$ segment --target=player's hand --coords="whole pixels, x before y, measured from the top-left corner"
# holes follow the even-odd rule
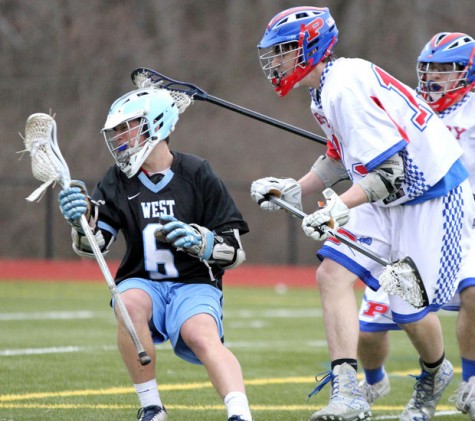
[[[346,224],[349,220],[349,208],[344,204],[336,193],[332,189],[328,188],[323,191],[326,202],[324,207],[305,217],[302,222],[302,229],[306,235],[317,241],[322,241],[327,239],[331,234],[324,228],[328,227],[335,229]]]
[[[68,222],[73,225],[80,225],[79,221],[82,215],[86,215],[88,211],[89,205],[86,187],[84,183],[80,181],[72,181],[70,187],[60,191],[58,198],[60,211]]]
[[[174,217],[169,215],[163,215],[159,218],[163,226],[155,233],[155,237],[160,241],[164,241],[170,243],[176,248],[182,249],[192,255],[200,258],[206,260],[210,258],[212,252],[212,248],[214,244],[214,234],[204,227],[193,224],[190,225],[178,220]]]
[[[251,198],[258,203],[261,208],[267,211],[275,211],[281,209],[278,205],[268,200],[267,196],[270,194],[281,198],[290,204],[301,210],[302,209],[301,196],[301,186],[297,181],[291,178],[283,178],[267,177],[265,178],[259,179],[253,182],[251,186]]]

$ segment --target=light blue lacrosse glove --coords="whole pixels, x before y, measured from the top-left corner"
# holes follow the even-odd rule
[[[163,215],[159,218],[163,226],[154,234],[159,241],[164,241],[170,243],[178,249],[182,249],[188,253],[203,260],[209,260],[211,256],[214,244],[214,234],[206,228],[195,224],[187,224],[178,220],[174,217],[169,215]]]
[[[82,215],[87,215],[89,208],[89,204],[86,187],[84,183],[80,181],[72,181],[70,187],[60,191],[58,198],[60,211],[68,222],[75,227],[80,227],[80,223],[79,221]]]

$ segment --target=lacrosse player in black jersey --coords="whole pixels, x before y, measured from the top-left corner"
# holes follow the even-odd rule
[[[80,227],[79,218],[86,213],[102,252],[106,253],[120,230],[125,237],[126,251],[115,278],[123,301],[145,350],[152,358],[151,364],[143,366],[139,364],[134,344],[118,311],[118,347],[142,405],[137,417],[143,421],[167,421],[167,414],[157,388],[154,343],[161,343],[169,339],[176,354],[187,362],[205,365],[209,379],[226,404],[228,421],[252,421],[240,365],[236,357],[223,345],[222,278],[225,269],[236,267],[245,261],[245,255],[239,235],[248,232],[248,227],[223,183],[217,176],[207,161],[196,156],[169,150],[169,137],[179,117],[179,112],[173,99],[167,91],[145,87],[127,93],[112,104],[103,131],[106,143],[116,162],[96,186],[90,200],[82,183],[76,182],[59,193],[59,205],[63,214],[72,226],[73,250],[80,255],[91,256],[91,248]]]

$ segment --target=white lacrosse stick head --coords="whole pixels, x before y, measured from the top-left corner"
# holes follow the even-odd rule
[[[379,279],[381,287],[387,294],[399,296],[416,308],[421,308],[426,306],[429,304],[426,290],[416,266],[410,257],[407,257],[387,266],[385,270],[381,275]]]
[[[162,90],[166,90],[172,97],[177,107],[180,114],[182,114],[189,106],[193,104],[193,97],[188,95],[183,92],[177,91],[172,89],[166,88],[160,83],[164,81],[155,81],[151,78],[150,74],[145,71],[137,73],[134,77],[133,80],[134,85],[139,89],[144,88],[153,88]]]
[[[48,187],[58,182],[64,187],[69,186],[71,181],[69,169],[59,149],[56,135],[57,127],[54,118],[50,115],[42,113],[36,113],[29,116],[26,122],[24,136],[22,136],[26,149],[30,153],[32,172],[34,177],[44,183],[27,198],[28,201],[39,201]]]

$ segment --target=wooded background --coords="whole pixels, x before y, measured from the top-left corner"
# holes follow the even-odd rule
[[[57,207],[58,186],[38,203],[29,203],[24,200],[40,183],[32,178],[29,155],[19,160],[23,144],[18,133],[23,133],[26,117],[36,112],[56,113],[59,143],[74,178],[86,181],[90,191],[113,161],[100,133],[110,105],[116,98],[133,89],[130,74],[136,67],[150,67],[175,79],[195,84],[210,94],[322,135],[309,110],[309,98],[305,89],[297,89],[284,98],[279,98],[265,78],[259,64],[256,47],[270,19],[283,9],[300,5],[329,6],[340,32],[335,51],[339,56],[365,58],[379,65],[409,85],[416,86],[416,58],[424,45],[436,32],[459,31],[474,35],[475,0],[336,0],[303,2],[271,0],[0,0],[0,78],[1,106],[0,203],[0,258],[77,258],[71,249],[69,230]],[[284,264],[315,264],[314,252],[319,245],[307,238],[300,229],[300,222],[284,213],[271,214],[263,211],[250,199],[249,188],[252,181],[265,176],[300,178],[325,149],[318,144],[205,102],[195,102],[181,117],[171,141],[172,149],[196,154],[208,159],[229,188],[251,229],[243,239],[249,263]],[[120,238],[109,257],[120,258],[124,246]],[[313,211],[319,196],[304,200],[305,211]]]

